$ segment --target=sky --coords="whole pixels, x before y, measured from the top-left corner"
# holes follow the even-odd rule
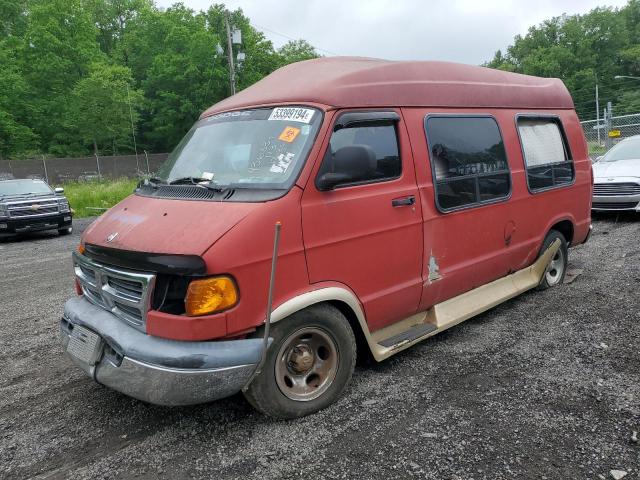
[[[491,60],[496,50],[500,49],[504,52],[516,34],[525,35],[529,27],[552,17],[567,14],[585,13],[598,6],[623,7],[627,0],[386,0],[227,0],[182,0],[184,4],[195,10],[205,10],[213,3],[225,3],[229,9],[241,8],[255,27],[263,32],[276,48],[292,39],[305,39],[315,46],[322,55],[350,55],[374,57],[395,60],[441,60],[477,64]],[[158,6],[165,8],[173,4],[174,0],[155,0]]]

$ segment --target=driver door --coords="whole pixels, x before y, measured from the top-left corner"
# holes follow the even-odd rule
[[[331,281],[344,284],[356,294],[363,306],[371,332],[414,314],[418,307],[422,290],[421,268],[423,255],[422,216],[411,151],[405,126],[399,111],[374,111],[338,112],[330,140],[325,140],[323,161],[316,167],[303,195],[302,208],[303,233],[310,283]],[[366,150],[376,155],[368,163],[360,158],[350,164],[352,170],[356,164],[360,170],[354,179],[323,192],[318,186],[318,178],[325,173],[344,174],[338,171],[350,146],[353,150]]]

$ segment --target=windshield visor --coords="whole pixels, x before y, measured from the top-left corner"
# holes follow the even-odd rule
[[[289,189],[295,181],[313,144],[323,116],[319,110],[303,107],[279,107],[268,109],[245,110],[220,114],[199,120],[170,155],[158,172],[158,178],[169,183],[184,178],[202,179],[222,188],[240,188]]]

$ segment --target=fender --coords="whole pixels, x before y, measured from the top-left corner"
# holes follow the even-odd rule
[[[315,304],[328,301],[341,301],[347,304],[355,314],[362,327],[368,329],[364,312],[356,295],[351,290],[342,286],[332,285],[315,289],[296,296],[286,301],[273,310],[271,317],[272,324],[282,320],[296,312]]]

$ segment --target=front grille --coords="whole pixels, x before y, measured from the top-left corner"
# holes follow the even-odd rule
[[[626,210],[635,209],[638,205],[639,202],[592,202],[592,209],[603,210]]]
[[[605,184],[601,183],[595,183],[593,189],[593,194],[596,196],[625,196],[640,195],[640,184],[634,183],[609,183]]]
[[[108,280],[108,285],[118,291],[123,295],[129,296],[133,299],[141,299],[143,292],[143,286],[141,282],[135,281],[125,280],[121,278],[109,277]]]
[[[25,200],[17,202],[12,202],[8,204],[9,217],[13,219],[28,218],[34,218],[52,215],[59,213],[59,207],[56,199],[48,199],[44,200]]]
[[[73,257],[76,277],[87,300],[109,311],[122,320],[142,331],[146,331],[146,316],[150,306],[150,300],[156,276],[149,273],[142,273],[118,269],[97,263],[75,252]]]

